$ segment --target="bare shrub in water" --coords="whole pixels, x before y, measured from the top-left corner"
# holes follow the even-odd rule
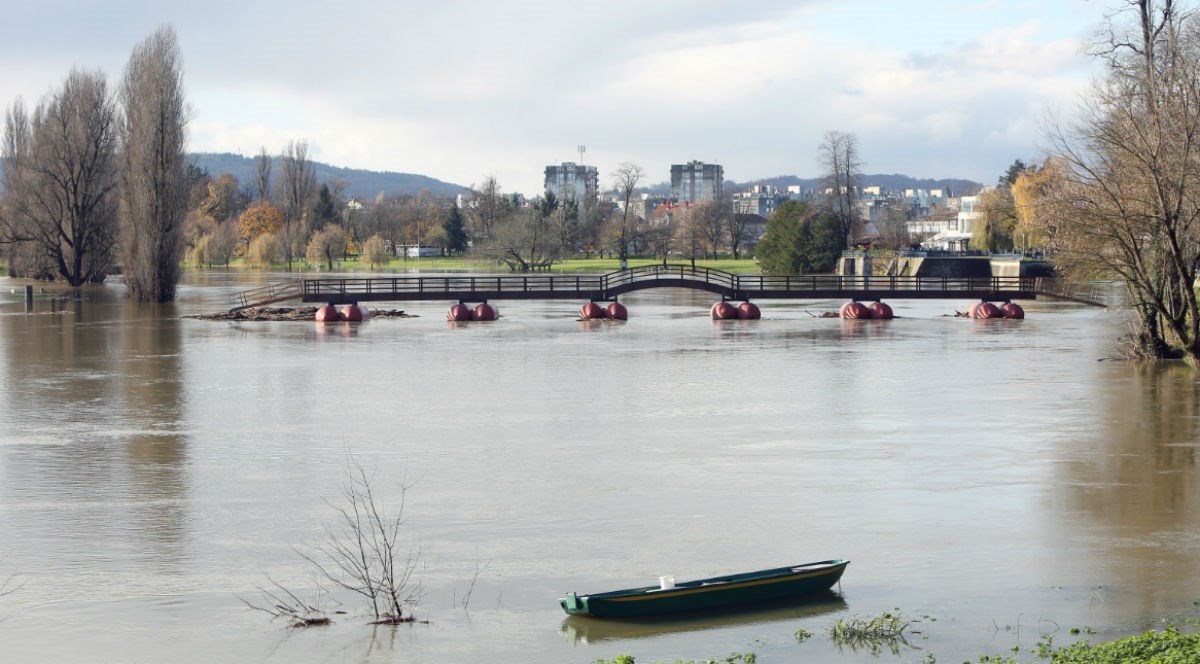
[[[375,493],[364,468],[354,460],[348,468],[348,483],[343,487],[341,504],[329,503],[338,516],[334,521],[326,524],[324,538],[315,545],[312,552],[299,553],[336,586],[361,596],[369,605],[374,617],[373,624],[397,624],[414,620],[403,611],[406,606],[414,606],[421,594],[421,583],[414,577],[420,560],[420,550],[401,538],[404,501],[409,485],[401,484],[399,505],[390,513]]]

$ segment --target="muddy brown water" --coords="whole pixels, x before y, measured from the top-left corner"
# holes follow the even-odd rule
[[[223,308],[227,295],[280,275],[189,274],[175,305],[131,304],[118,283],[86,291],[80,300],[49,288],[25,314],[19,281],[0,279],[0,578],[12,575],[21,586],[0,600],[0,654],[13,662],[588,662],[630,652],[640,661],[702,659],[753,650],[761,661],[876,661],[870,653],[836,648],[827,635],[835,619],[897,610],[918,621],[908,644],[882,661],[956,661],[1032,647],[1045,635],[1068,643],[1073,626],[1107,639],[1137,631],[1159,618],[1191,612],[1200,596],[1200,483],[1196,465],[1200,388],[1190,371],[1106,361],[1124,324],[1112,313],[1067,303],[1027,302],[1025,321],[955,319],[968,301],[896,301],[894,321],[846,321],[818,317],[840,302],[762,302],[763,321],[710,321],[710,296],[676,289],[624,297],[629,322],[577,322],[578,302],[500,302],[500,322],[448,326],[443,303],[396,304],[416,317],[355,324],[184,319]],[[371,628],[354,598],[334,593],[326,606],[347,611],[326,628],[291,632],[241,603],[270,578],[303,591],[314,587],[313,574],[292,549],[315,543],[329,520],[350,456],[366,466],[385,505],[396,507],[405,484],[405,538],[421,556],[419,624]],[[835,557],[852,559],[836,595],[818,601],[662,621],[623,623],[566,619],[556,597],[654,583],[659,576],[702,577]],[[798,627],[815,635],[798,643]]]

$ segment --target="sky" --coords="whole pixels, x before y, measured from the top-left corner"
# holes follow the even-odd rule
[[[1069,118],[1099,67],[1084,51],[1116,0],[760,0],[746,4],[725,0],[350,0],[334,3],[264,0],[181,2],[170,0],[42,0],[9,5],[0,28],[0,103],[6,108],[20,96],[30,106],[61,83],[72,67],[103,70],[116,87],[133,47],[167,23],[177,31],[190,110],[189,151],[256,154],[263,148],[276,155],[292,140],[308,142],[310,158],[337,166],[421,174],[468,187],[494,175],[504,192],[541,193],[545,165],[580,161],[598,167],[604,187],[624,161],[641,165],[650,184],[669,180],[670,165],[696,160],[723,165],[726,178],[740,182],[782,175],[819,176],[818,148],[827,131],[853,133],[865,173],[899,173],[921,178],[968,178],[990,185],[1018,158],[1028,162],[1041,158],[1050,116]]]

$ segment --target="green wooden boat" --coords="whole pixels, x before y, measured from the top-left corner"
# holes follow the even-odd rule
[[[828,590],[840,579],[849,560],[828,560],[818,562],[676,583],[670,577],[662,577],[658,586],[626,589],[580,596],[573,592],[560,599],[560,604],[567,614],[607,618],[623,618],[708,609],[805,595]]]

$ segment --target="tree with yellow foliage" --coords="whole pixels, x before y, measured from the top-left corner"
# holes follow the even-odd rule
[[[239,231],[243,243],[247,246],[260,236],[266,234],[274,234],[282,228],[284,220],[283,212],[266,200],[259,200],[249,206],[238,218]]]
[[[1014,238],[1013,233],[1017,222],[1011,190],[1008,186],[1000,186],[984,190],[979,196],[978,217],[972,222],[970,248],[991,252],[1011,251],[1014,247]]]
[[[1018,175],[1012,186],[1012,198],[1016,211],[1017,221],[1014,232],[1017,248],[1024,251],[1043,249],[1047,247],[1055,232],[1055,216],[1051,214],[1052,198],[1056,190],[1061,190],[1063,182],[1063,166],[1057,158],[1049,157],[1040,167],[1035,163]]]

